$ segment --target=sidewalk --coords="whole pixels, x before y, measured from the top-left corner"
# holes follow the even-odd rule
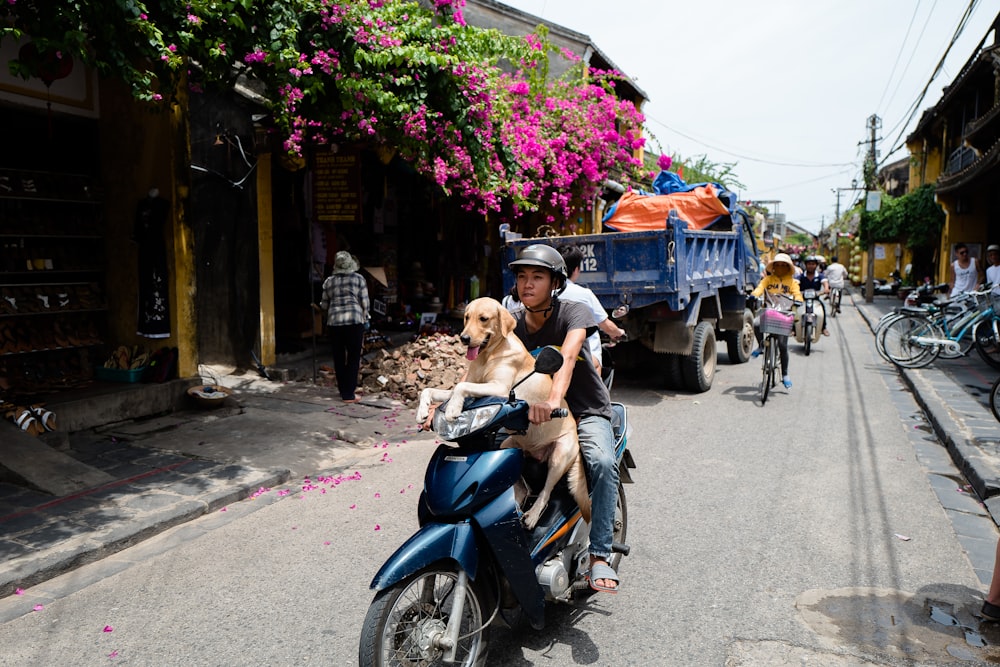
[[[0,598],[108,556],[177,525],[251,497],[262,496],[273,487],[300,482],[306,474],[349,475],[381,456],[377,443],[432,437],[417,431],[408,407],[383,395],[364,397],[356,405],[341,402],[335,387],[312,383],[312,360],[307,359],[280,375],[309,378],[299,382],[272,382],[252,373],[240,375],[211,374],[235,392],[215,409],[192,408],[145,420],[133,420],[69,434],[61,434],[55,448],[12,429],[3,431],[5,457],[11,457],[19,448],[58,459],[48,489],[66,489],[55,495],[35,491],[16,481],[0,479]],[[278,493],[268,493],[259,505],[232,514],[244,514],[264,505]]]
[[[974,349],[966,357],[955,359],[937,359],[929,366],[919,369],[897,369],[904,383],[911,391],[927,417],[937,438],[945,445],[952,460],[961,471],[984,504],[994,522],[1000,526],[1000,425],[989,409],[988,396],[993,382],[1000,373],[986,364]],[[882,315],[901,305],[902,301],[896,297],[876,296],[872,304],[866,303],[860,294],[852,292],[852,301],[872,329]]]

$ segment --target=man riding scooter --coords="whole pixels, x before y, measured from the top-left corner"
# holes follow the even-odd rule
[[[808,256],[805,260],[805,269],[797,278],[799,283],[800,291],[804,292],[809,289],[815,290],[819,295],[828,294],[830,290],[828,282],[823,272],[819,270],[819,262],[817,256]],[[825,305],[821,299],[817,299],[823,314],[822,320],[823,324],[822,335],[826,336],[830,336],[827,326],[827,322]]]

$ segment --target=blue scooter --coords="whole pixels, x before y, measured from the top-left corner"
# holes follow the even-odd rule
[[[436,411],[431,425],[440,437],[455,444],[439,446],[430,460],[418,506],[419,529],[383,565],[370,585],[377,593],[364,620],[359,647],[359,663],[362,667],[377,666],[458,664],[469,667],[485,665],[491,624],[499,619],[511,627],[522,614],[535,629],[543,627],[545,601],[570,602],[576,591],[590,591],[584,575],[589,565],[589,530],[563,479],[559,483],[533,532],[525,530],[520,519],[534,498],[529,490],[543,488],[546,466],[525,458],[520,448],[499,449],[506,432],[524,432],[528,427],[528,405],[511,390],[509,397],[468,399],[460,416],[453,423],[445,420],[443,406]],[[636,466],[627,448],[626,407],[613,402],[613,428],[621,482],[632,483],[629,470]],[[624,488],[619,484],[611,565],[616,570],[626,554],[627,510]],[[534,371],[552,375],[562,366],[562,355],[547,347],[537,357]],[[522,478],[530,492],[522,504],[514,489]]]

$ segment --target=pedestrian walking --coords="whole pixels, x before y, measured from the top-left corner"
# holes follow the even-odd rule
[[[327,323],[330,328],[334,368],[339,394],[345,403],[357,403],[356,390],[358,381],[364,334],[369,322],[369,295],[365,279],[358,272],[359,264],[355,257],[346,251],[338,251],[335,257],[333,272],[323,283],[321,304],[317,307],[327,313]]]

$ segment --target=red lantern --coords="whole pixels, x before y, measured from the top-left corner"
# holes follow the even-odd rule
[[[29,42],[21,47],[17,58],[27,66],[32,76],[40,78],[48,88],[54,81],[65,78],[72,72],[73,64],[72,56],[52,49],[41,54],[34,42]]]

